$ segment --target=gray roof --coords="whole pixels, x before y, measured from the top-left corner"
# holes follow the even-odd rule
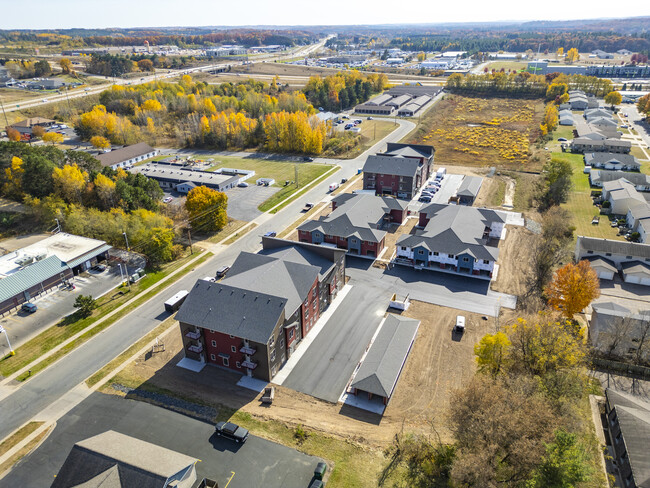
[[[419,320],[401,317],[393,314],[388,314],[383,323],[356,375],[351,387],[387,398],[391,395],[415,337],[420,324]]]
[[[599,313],[611,315],[622,316],[626,316],[632,312],[629,309],[617,303],[613,302],[598,302],[592,304],[592,309]]]
[[[636,486],[642,488],[650,487],[650,442],[647,441],[650,437],[650,403],[639,397],[616,391],[608,388],[605,392],[610,409],[615,408],[618,421],[629,459],[629,462]]]
[[[590,249],[595,253],[611,253],[612,255],[625,256],[630,255],[636,258],[650,258],[650,245],[623,241],[603,239],[583,236],[578,236],[577,244],[577,248],[579,256],[584,257]]]
[[[390,155],[409,157],[420,157],[429,158],[434,156],[435,150],[434,146],[430,145],[416,144],[390,143],[389,141],[385,154]]]
[[[593,117],[588,120],[590,124],[595,125],[614,127],[617,127],[618,125],[613,119],[604,117]]]
[[[590,256],[585,259],[589,261],[591,266],[595,268],[597,267],[606,269],[609,271],[616,272],[617,270],[614,262],[608,259],[598,256]]]
[[[145,155],[154,151],[152,147],[145,143],[141,142],[133,145],[128,146],[105,153],[99,154],[97,158],[103,166],[111,166],[132,159],[132,158]]]
[[[223,282],[215,283],[203,280],[198,280],[192,289],[177,313],[176,319],[180,322],[246,339],[263,344],[267,343],[280,319],[284,313],[288,298],[251,291],[228,285]]]
[[[319,255],[303,246],[291,245],[278,248],[261,250],[260,254],[300,264],[314,266],[320,268],[319,275],[319,279],[327,275],[335,265],[333,261]]]
[[[239,181],[242,176],[218,173],[210,171],[196,170],[189,169],[168,165],[160,165],[153,163],[149,163],[133,169],[132,171],[140,173],[152,179],[166,181],[178,185],[185,184],[190,187],[203,186],[224,188]]]
[[[417,159],[406,157],[401,157],[386,155],[369,155],[363,167],[363,172],[368,173],[385,174],[410,177],[415,177],[421,162]]]
[[[585,164],[588,166],[593,166],[599,164],[604,164],[609,163],[616,164],[620,164],[624,166],[634,166],[640,169],[641,165],[634,155],[630,154],[620,154],[601,152],[594,153],[585,153]]]
[[[306,263],[295,259],[296,254],[286,254],[290,259],[285,259],[273,256],[242,252],[234,262],[225,279],[220,282],[226,285],[238,288],[245,291],[262,293],[285,298],[289,316],[298,308],[305,299],[309,291],[321,273],[321,267]]]
[[[318,220],[307,221],[299,226],[298,230],[311,232],[318,230],[324,234],[347,238],[355,236],[362,240],[369,242],[379,242],[385,237],[386,232],[377,228],[382,222],[385,215],[394,209],[405,210],[408,203],[391,197],[385,197],[366,194],[343,194],[333,200],[337,205],[336,209],[329,215]]]
[[[56,256],[50,256],[26,267],[0,280],[0,302],[7,300],[26,290],[41,283],[71,268],[67,265]]]
[[[624,172],[613,170],[604,170],[592,169],[590,173],[590,179],[592,184],[599,183],[603,184],[605,182],[617,180],[621,178],[625,179],[635,186],[650,186],[650,176],[643,173],[629,172]]]
[[[169,478],[194,465],[198,459],[113,431],[108,431],[77,443],[73,447],[52,484],[52,488],[71,488],[75,487],[92,488],[163,488]]]
[[[623,201],[630,199],[635,200],[641,204],[646,205],[647,203],[644,197],[636,190],[635,186],[623,178],[617,180],[605,182],[603,185],[603,190],[608,192],[608,198],[615,202],[616,200]]]
[[[628,211],[635,220],[645,219],[650,218],[650,205],[644,205],[642,204],[631,207]]]
[[[650,276],[650,265],[640,261],[630,261],[621,264],[622,271],[624,275],[633,274],[639,274],[647,276]]]
[[[421,210],[430,219],[424,230],[417,230],[415,235],[402,235],[397,242],[397,246],[407,246],[411,248],[424,247],[430,251],[442,252],[455,255],[468,254],[477,259],[496,261],[499,254],[499,248],[487,245],[483,237],[485,228],[490,226],[494,222],[505,222],[505,216],[498,211],[455,205],[431,204]]]
[[[457,196],[463,196],[476,197],[481,187],[483,178],[476,176],[465,176],[462,182],[457,191]]]

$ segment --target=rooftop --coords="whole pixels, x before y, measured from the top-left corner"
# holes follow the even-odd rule
[[[232,181],[239,180],[241,176],[231,175],[207,171],[184,169],[178,166],[164,165],[158,165],[154,163],[148,163],[148,164],[131,169],[135,172],[141,173],[148,177],[155,179],[173,181],[178,184],[183,183],[192,183],[196,185],[214,185],[225,186]]]
[[[625,256],[630,255],[635,258],[650,259],[650,245],[623,241],[603,239],[583,236],[578,236],[577,243],[577,250],[579,255],[583,257],[588,251],[592,251],[596,253],[608,253]]]
[[[99,154],[97,158],[103,166],[111,166],[131,159],[136,157],[145,155],[155,151],[152,147],[145,143],[141,142],[133,145],[128,146],[105,153]]]

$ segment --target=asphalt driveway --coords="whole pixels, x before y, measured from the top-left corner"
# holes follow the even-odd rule
[[[244,188],[236,187],[226,191],[228,198],[228,216],[234,219],[246,221],[252,221],[261,214],[257,207],[280,189],[279,187],[269,186],[257,186],[252,179],[248,187]]]
[[[168,448],[201,460],[196,466],[198,480],[206,477],[217,481],[219,486],[231,488],[271,487],[276,488],[306,488],[312,479],[313,471],[320,459],[306,455],[284,446],[253,436],[242,445],[214,436],[214,426],[156,406],[133,400],[126,400],[116,396],[94,393],[60,420],[51,434],[36,450],[22,460],[0,481],[0,485],[27,488],[41,488],[50,486],[74,443],[108,430],[112,430]]]

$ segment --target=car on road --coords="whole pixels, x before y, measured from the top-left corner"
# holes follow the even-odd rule
[[[314,158],[312,157],[307,156],[303,157],[303,160],[307,162],[313,162],[314,160]]]
[[[629,127],[628,125],[624,124],[620,126],[622,127],[620,128],[624,129],[628,129]]]
[[[22,303],[21,310],[29,313],[33,313],[37,311],[37,307],[35,304],[28,302]]]
[[[246,441],[249,435],[248,430],[233,423],[229,422],[224,422],[222,421],[217,423],[215,427],[215,431],[218,436],[227,438],[232,440],[238,443],[242,443]]]
[[[168,203],[172,201],[173,199],[173,197],[169,196],[167,198],[166,196],[163,200],[164,203]]]
[[[223,266],[219,268],[216,273],[216,278],[223,278],[227,273],[230,270],[230,266]]]
[[[42,102],[45,103],[47,102],[47,99],[42,99]]]
[[[374,120],[373,117],[367,117],[367,120]]]
[[[277,233],[274,231],[270,231],[266,233],[265,232],[264,237],[276,237]]]
[[[239,182],[237,186],[241,188],[245,188],[249,186],[248,183],[244,182]]]
[[[421,196],[418,201],[421,202],[426,203],[430,203],[432,199],[430,196],[428,196],[424,195],[426,196]]]
[[[303,212],[307,212],[308,211],[314,207],[314,204],[312,203],[306,203],[302,210]]]

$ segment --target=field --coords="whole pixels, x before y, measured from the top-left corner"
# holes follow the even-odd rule
[[[495,62],[490,62],[487,66],[490,71],[494,69],[498,71],[502,69],[507,71],[512,70],[518,71],[527,67],[527,62],[517,61],[493,61]]]
[[[447,96],[436,105],[435,109],[428,112],[416,130],[407,136],[403,142],[427,144],[433,144],[436,149],[436,162],[442,165],[447,164],[467,166],[496,166],[513,170],[530,169],[529,160],[529,145],[539,137],[539,127],[544,107],[542,100],[531,100],[492,98],[488,99],[453,95]]]
[[[565,160],[570,162],[573,168],[573,188],[566,204],[561,205],[570,211],[574,218],[573,224],[576,228],[575,236],[581,235],[592,237],[619,240],[623,240],[623,237],[617,235],[617,229],[610,227],[610,217],[602,214],[598,224],[592,224],[592,217],[599,215],[599,210],[593,203],[591,196],[591,189],[589,182],[588,175],[583,173],[584,167],[584,160],[583,155],[579,154],[561,153],[553,153],[552,156],[555,159]]]
[[[392,132],[397,127],[393,121],[385,120],[367,120],[363,117],[363,123],[357,127],[361,128],[361,142],[353,148],[347,151],[337,154],[331,154],[327,150],[323,152],[322,157],[332,157],[340,159],[351,159],[356,157]]]

